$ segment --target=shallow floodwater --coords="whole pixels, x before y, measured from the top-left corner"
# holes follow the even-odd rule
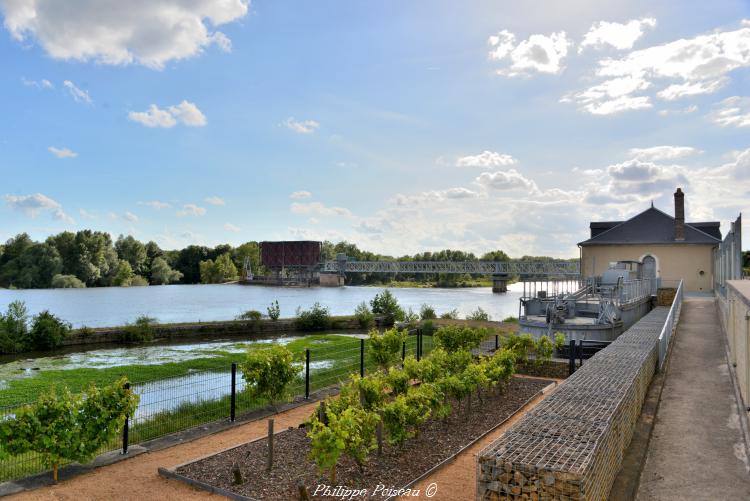
[[[228,320],[247,310],[257,310],[263,313],[272,301],[278,300],[282,317],[293,317],[298,306],[307,309],[316,302],[328,307],[333,315],[351,315],[358,303],[370,301],[384,287],[294,288],[229,285],[176,285],[122,288],[118,287],[78,289],[0,290],[0,310],[4,310],[9,303],[15,300],[24,301],[32,315],[46,309],[77,327],[83,326],[96,327],[116,326],[134,321],[139,315],[148,315],[163,323]],[[479,306],[491,314],[493,319],[501,319],[511,315],[517,316],[522,283],[510,285],[509,293],[493,294],[490,288],[464,288],[448,289],[426,288],[398,288],[390,289],[404,308],[413,308],[416,312],[423,303],[431,304],[439,314],[456,308],[462,317]]]

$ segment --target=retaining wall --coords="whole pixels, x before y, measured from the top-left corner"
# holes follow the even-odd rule
[[[647,390],[658,364],[658,338],[669,312],[669,308],[657,307],[630,328],[611,344],[588,360],[554,392],[498,439],[483,450],[478,457],[477,483],[477,500],[577,501],[606,500],[632,436]]]
[[[255,321],[246,321],[242,320],[176,324],[152,324],[153,340],[173,340],[210,337],[214,336],[219,337],[269,335],[296,333],[300,332],[295,325],[295,319],[280,319],[276,321],[263,319]],[[119,343],[125,327],[114,327],[83,330],[74,330],[65,339],[61,345],[65,346],[110,343]],[[355,317],[333,317],[330,321],[330,328],[325,331],[333,331],[337,330],[350,331],[361,330],[359,323]]]

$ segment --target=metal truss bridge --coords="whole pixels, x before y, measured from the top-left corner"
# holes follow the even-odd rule
[[[507,262],[477,261],[454,262],[444,261],[364,261],[334,260],[323,262],[321,271],[326,272],[351,273],[399,273],[412,274],[416,273],[437,274],[471,274],[494,275],[516,275],[524,277],[538,276],[553,277],[578,277],[580,273],[580,261],[511,261]]]

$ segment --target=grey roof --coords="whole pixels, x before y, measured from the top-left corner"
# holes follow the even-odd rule
[[[598,223],[591,223],[592,238],[579,243],[579,245],[612,244],[714,244],[721,242],[721,235],[719,229],[719,223],[709,222],[693,224],[685,223],[685,240],[675,240],[675,218],[657,209],[652,207],[624,222],[604,222],[600,227]],[[602,228],[606,225],[611,227],[607,229]]]

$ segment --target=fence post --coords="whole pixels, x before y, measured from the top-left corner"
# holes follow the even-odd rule
[[[309,399],[310,389],[310,349],[308,348],[306,349],[305,370],[305,399]]]
[[[405,340],[402,344],[402,363],[405,359],[406,353],[406,342]]]
[[[418,331],[417,336],[416,345],[415,349],[417,361],[420,361],[421,359],[420,344],[420,335]]]
[[[122,454],[125,455],[128,453],[129,437],[129,418],[126,414],[126,417],[123,428],[122,447]],[[130,389],[130,384],[131,383],[127,382],[123,385],[126,390]]]
[[[364,339],[360,339],[360,377],[364,377],[365,370],[364,359],[365,345],[365,341]]]
[[[569,344],[569,375],[572,375],[575,371],[575,357],[576,345],[575,340],[571,338]]]
[[[231,365],[231,388],[230,411],[230,422],[234,422],[236,413],[236,378],[237,364],[233,362]]]
[[[583,340],[579,340],[578,348],[579,358],[579,367],[581,367],[583,363],[583,354],[584,356],[583,349]]]
[[[495,336],[495,350],[496,352],[499,348],[499,336],[497,333]]]

